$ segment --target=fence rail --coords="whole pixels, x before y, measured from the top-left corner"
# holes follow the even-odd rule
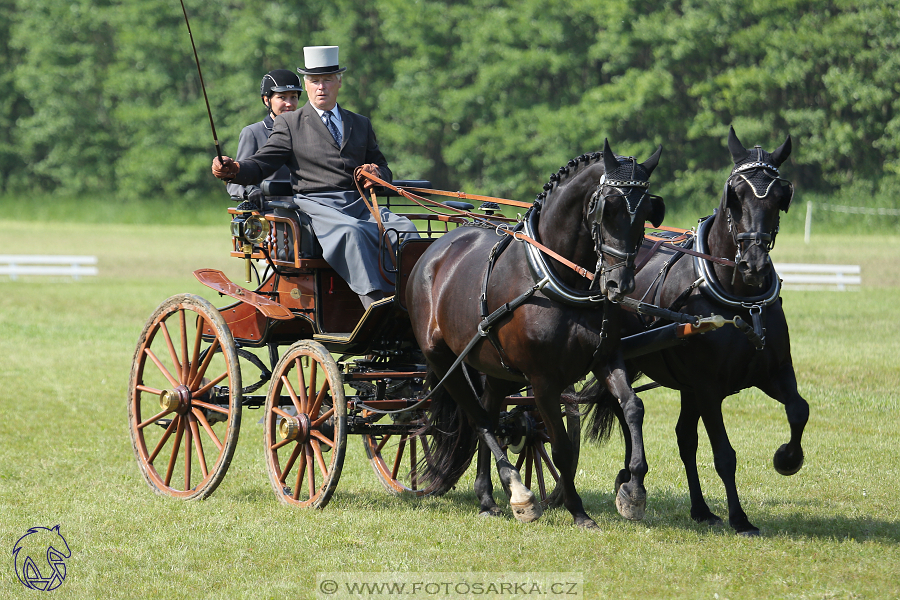
[[[775,263],[774,266],[786,287],[806,288],[815,287],[822,287],[833,288],[839,291],[846,291],[850,285],[852,290],[861,285],[861,267],[857,265],[782,263]]]
[[[0,255],[0,275],[9,276],[11,280],[16,280],[21,276],[47,276],[70,277],[76,280],[83,276],[98,276],[97,256],[65,255]]]

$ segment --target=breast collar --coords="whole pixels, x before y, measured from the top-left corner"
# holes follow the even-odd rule
[[[712,263],[704,258],[694,256],[693,261],[695,276],[703,280],[699,287],[702,293],[710,300],[733,308],[743,308],[762,307],[771,305],[779,298],[781,287],[781,280],[773,270],[772,283],[768,291],[760,295],[754,296],[736,296],[725,291],[721,285],[712,268]],[[709,254],[707,239],[709,231],[713,218],[705,218],[698,226],[697,233],[695,237],[698,251],[704,254]]]
[[[546,262],[546,258],[542,252],[532,245],[525,243],[528,264],[533,277],[537,283],[546,278],[550,281],[542,288],[541,292],[550,299],[577,308],[595,308],[601,306],[606,299],[605,295],[572,289],[560,280],[554,269]],[[537,232],[538,210],[530,210],[523,222],[524,231],[526,235],[540,242]]]

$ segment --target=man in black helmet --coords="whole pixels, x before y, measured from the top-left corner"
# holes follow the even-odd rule
[[[267,141],[272,131],[275,117],[281,114],[296,110],[302,89],[301,81],[296,73],[286,69],[279,69],[268,72],[262,79],[260,85],[261,100],[268,110],[264,120],[244,127],[241,131],[235,160],[241,160],[255,154]],[[258,206],[262,206],[263,194],[258,185],[243,185],[228,183],[227,189],[232,198],[238,201],[249,200]],[[265,179],[280,181],[291,181],[290,169],[285,165]]]

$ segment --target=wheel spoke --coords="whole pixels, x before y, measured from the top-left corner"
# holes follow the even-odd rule
[[[402,437],[396,451],[395,459],[391,474],[392,478],[396,480],[402,461],[403,454],[405,449],[406,441],[407,437]]]
[[[147,393],[153,395],[158,396],[163,392],[160,389],[152,388],[142,384],[135,385],[136,390]]]
[[[414,436],[411,441],[410,446],[410,475],[411,487],[413,490],[417,490],[417,470],[416,472],[417,460],[416,445],[421,438]]]
[[[308,381],[309,389],[307,399],[307,403],[310,398],[314,397],[315,393],[317,377],[317,373],[318,361],[312,359],[310,366],[309,383]],[[315,414],[314,409],[307,407],[306,413],[313,415]]]
[[[328,474],[328,469],[325,463],[323,455],[321,449],[317,440],[311,438],[310,442],[316,461],[323,476],[327,478]]]
[[[299,463],[295,484],[292,497],[295,501],[299,501],[300,492],[307,464],[306,457],[303,455]],[[297,444],[301,451],[304,449],[304,444]]]
[[[191,383],[187,386],[192,389],[195,387],[194,382],[199,381],[202,377],[202,373],[198,373],[198,366],[202,336],[202,329],[205,321],[201,313],[196,313],[195,330],[193,350],[190,363],[191,367],[188,379]],[[218,345],[218,338],[216,337],[209,348],[204,361],[204,365],[208,365]]]
[[[287,476],[297,459],[300,455],[302,450],[302,444],[296,444],[295,447],[288,460],[283,471],[282,472],[279,477],[279,481],[284,484]]]
[[[145,353],[157,367],[162,374],[170,383],[173,387],[177,387],[179,383],[178,379],[174,378],[167,369],[156,356],[154,352],[149,348],[145,348]]]
[[[322,406],[325,396],[327,395],[326,392],[330,390],[330,384],[327,378],[323,382],[322,386],[318,393],[312,406],[309,410],[308,414],[312,417],[317,415]],[[311,391],[312,394],[312,388]]]
[[[293,416],[288,413],[280,408],[276,407],[273,407],[273,412],[285,418],[292,418]]]
[[[293,393],[293,389],[291,386],[292,394],[292,398],[296,404],[299,403],[296,407],[299,413],[307,413],[308,398],[306,386],[305,374],[303,368],[301,357],[299,355],[294,362],[297,373],[299,395],[298,399],[297,393]]]
[[[305,452],[306,457],[308,489],[309,499],[311,500],[316,496],[315,474],[315,470],[313,467],[313,462],[314,460],[311,445],[306,445]]]
[[[533,455],[531,447],[526,447],[524,454],[528,455],[525,462],[526,472],[525,486],[530,489],[531,485],[531,481],[533,461]]]
[[[335,413],[334,407],[332,407],[317,419],[311,423],[311,427],[316,428],[320,428],[323,423]]]
[[[180,415],[174,419],[177,421],[176,435],[166,473],[164,482],[166,486],[170,486],[171,479],[174,469],[184,430],[183,423]]]
[[[182,348],[182,359],[181,363],[183,367],[181,371],[181,376],[180,383],[187,383],[188,374],[186,370],[189,366],[187,343],[187,333],[185,309],[181,308],[179,312],[180,339]]]
[[[383,438],[380,443],[376,446],[375,451],[376,454],[380,454],[387,442],[391,439],[392,435],[388,434],[383,437]]]
[[[172,361],[177,371],[178,380],[181,381],[182,377],[182,373],[181,364],[178,358],[177,353],[167,327],[165,321],[160,321],[159,325],[165,339],[168,350]]]
[[[185,426],[185,441],[184,445],[185,461],[185,491],[190,490],[192,459],[192,431],[189,426]],[[187,420],[188,416],[183,416],[182,419]]]
[[[535,473],[538,481],[539,493],[539,497],[544,500],[547,496],[546,487],[544,478],[542,462],[543,462],[539,453],[533,451],[535,466]]]
[[[202,411],[195,407],[192,407],[192,412],[214,443],[219,451],[220,453],[223,449],[223,445],[212,428]]]
[[[148,458],[147,463],[151,465],[159,453],[162,449],[176,427],[178,419],[177,415],[169,424],[160,440],[158,442],[152,453]]]
[[[527,455],[526,451],[523,449],[524,450],[519,453],[517,461],[515,465],[516,470],[521,470],[521,468],[524,463],[525,459]]]
[[[310,432],[311,437],[313,437],[317,440],[327,445],[331,448],[335,448],[335,442],[323,434],[319,431],[314,431],[316,430]]]
[[[560,477],[558,472],[552,462],[543,444],[536,447],[540,455],[543,459],[550,473],[554,480],[558,481]]]
[[[214,378],[207,383],[201,388],[199,388],[191,393],[195,397],[201,397],[206,394],[216,385],[227,377],[228,377],[228,372],[226,371],[220,375]],[[201,378],[203,376],[201,373]]]
[[[199,434],[199,429],[196,418],[189,418],[189,423],[197,453],[202,474],[205,480],[208,476],[208,469],[204,452],[202,445],[202,441]]]
[[[142,429],[155,422],[164,416],[174,411],[166,409],[156,415],[137,425],[137,429],[141,430]]]
[[[303,413],[303,406],[304,402],[302,398],[298,398],[297,392],[296,392],[287,375],[282,375],[281,378],[282,382],[287,390],[293,404],[298,413],[298,414]],[[305,391],[301,384],[300,388],[302,396],[305,396]]]
[[[191,402],[192,406],[204,408],[210,410],[221,413],[221,414],[230,415],[230,410],[221,406],[193,399]]]
[[[190,385],[188,385],[189,389],[193,389],[197,388],[210,364],[216,350],[219,346],[219,341],[217,337],[211,344],[204,358],[202,365],[198,368],[196,362],[192,362]],[[198,343],[200,340],[200,331],[198,328]]]

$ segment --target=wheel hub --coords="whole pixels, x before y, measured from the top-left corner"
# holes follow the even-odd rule
[[[308,440],[311,427],[309,416],[303,412],[295,416],[282,417],[278,424],[278,428],[279,436],[284,440],[293,440],[302,443]]]
[[[173,389],[163,390],[160,394],[160,405],[162,409],[176,412],[183,413],[190,409],[191,392],[186,386],[182,384]]]

